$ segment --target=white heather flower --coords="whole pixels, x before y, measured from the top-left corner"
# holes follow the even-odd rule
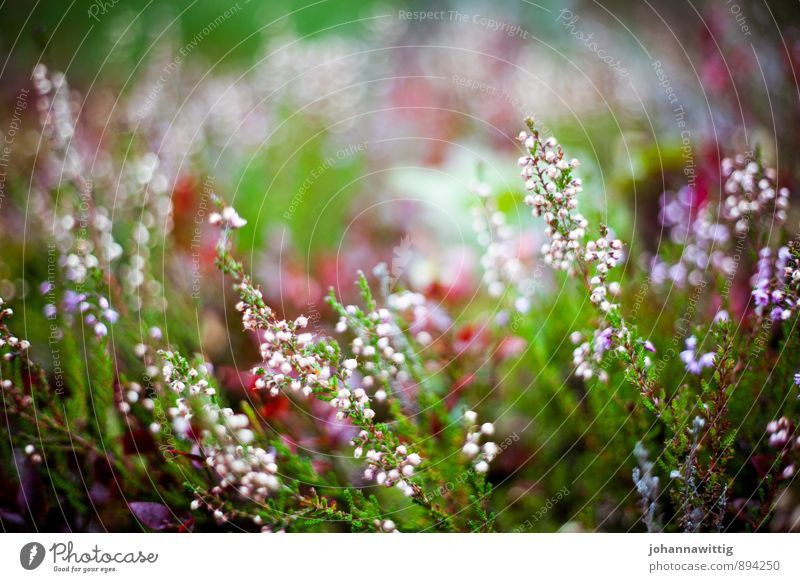
[[[477,421],[477,414],[475,411],[469,410],[468,411],[464,413],[464,418],[467,422],[471,424],[475,424]]]
[[[484,423],[481,427],[481,432],[486,435],[490,435],[494,434],[494,429],[495,431],[494,425],[491,423]]]
[[[499,450],[496,444],[492,442],[488,442],[483,445],[483,452],[488,462],[494,459],[498,453]]]
[[[474,458],[480,451],[479,445],[473,442],[466,442],[462,449],[463,453],[470,458]]]
[[[237,229],[246,225],[247,221],[239,216],[235,209],[230,206],[226,206],[221,213],[213,213],[209,218],[212,225],[221,225],[233,229]]]
[[[475,471],[478,473],[486,473],[488,470],[489,466],[487,462],[482,460],[475,464]]]

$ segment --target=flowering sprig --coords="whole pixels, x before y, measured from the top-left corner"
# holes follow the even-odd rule
[[[526,149],[526,155],[520,157],[518,161],[528,194],[525,199],[525,203],[532,207],[534,216],[542,216],[547,224],[545,232],[550,241],[542,247],[545,262],[558,269],[567,271],[571,274],[577,274],[576,263],[582,248],[588,222],[580,213],[576,212],[578,205],[577,195],[582,191],[582,181],[572,175],[572,170],[579,166],[578,159],[566,160],[562,148],[552,136],[543,141],[532,119],[527,118],[526,122],[529,132],[522,131],[517,137]]]
[[[716,352],[708,352],[701,354],[697,353],[698,342],[696,336],[690,336],[685,341],[685,350],[680,353],[680,359],[685,365],[686,371],[692,374],[699,375],[703,369],[714,367],[716,356]]]
[[[469,410],[463,416],[466,432],[466,436],[465,443],[462,448],[462,453],[472,461],[475,472],[480,474],[485,473],[489,470],[489,463],[496,457],[499,452],[498,446],[493,441],[485,441],[481,446],[481,441],[487,437],[491,437],[495,432],[494,424],[486,422],[478,426],[478,417],[476,412]]]
[[[520,257],[520,241],[515,232],[507,222],[505,214],[499,210],[496,198],[488,184],[480,181],[471,188],[480,202],[473,207],[473,227],[483,252],[480,260],[483,271],[482,280],[491,296],[499,297],[510,290],[514,309],[524,314],[530,310],[533,293],[537,284]]]
[[[738,269],[744,243],[749,240],[754,249],[760,249],[786,220],[790,192],[786,187],[777,187],[777,172],[763,163],[758,155],[754,156],[737,155],[733,158],[724,158],[721,163],[724,199],[720,204],[708,200],[695,210],[693,198],[694,190],[688,187],[681,190],[676,197],[662,196],[660,219],[663,226],[669,229],[671,240],[682,245],[680,260],[671,265],[657,256],[651,262],[652,279],[657,285],[669,281],[681,287],[688,284],[694,288],[706,282],[708,270],[725,277],[734,277]],[[736,240],[737,248],[731,248]]]
[[[608,376],[601,366],[604,354],[615,348],[626,367],[627,374],[653,406],[662,407],[664,399],[647,370],[649,358],[646,351],[654,351],[652,343],[636,335],[635,330],[627,325],[614,298],[622,292],[619,283],[608,281],[609,272],[623,259],[623,242],[611,236],[608,226],[600,225],[598,239],[586,241],[588,222],[577,210],[579,193],[583,190],[581,180],[573,176],[573,170],[581,164],[575,159],[567,162],[563,149],[553,137],[542,139],[532,119],[526,118],[527,131],[521,132],[518,137],[526,149],[526,155],[517,160],[526,189],[533,193],[526,195],[526,203],[533,207],[533,216],[542,216],[547,224],[545,233],[551,240],[542,249],[547,263],[583,281],[603,323],[602,327],[592,332],[592,341],[583,341],[581,333],[573,334],[573,342],[579,345],[572,355],[579,376],[586,380],[596,376],[604,382]],[[589,273],[589,266],[594,264],[594,273]]]
[[[775,169],[764,166],[758,158],[752,159],[741,154],[733,158],[722,159],[721,168],[722,176],[725,181],[723,189],[726,196],[721,208],[721,213],[724,219],[734,224],[735,231],[740,234],[748,232],[756,220],[765,219],[770,227],[781,225],[786,219],[788,206],[789,190],[784,187],[777,188],[777,173]]]
[[[355,304],[342,305],[331,289],[327,301],[340,316],[335,328],[338,333],[350,332],[355,336],[350,344],[351,352],[360,360],[359,372],[361,385],[373,394],[376,402],[383,402],[392,397],[400,386],[423,376],[414,344],[428,345],[433,339],[426,329],[426,320],[431,317],[427,308],[427,300],[422,294],[405,291],[390,294],[386,299],[386,307],[378,307],[364,273],[358,272],[358,283],[365,309]],[[404,320],[405,313],[411,313],[414,320],[410,322]],[[408,334],[400,325],[408,325]],[[417,331],[413,338],[408,337],[413,330]]]
[[[0,347],[3,351],[3,359],[9,362],[18,358],[26,358],[30,344],[29,340],[19,338],[11,333],[4,321],[14,315],[13,309],[9,307],[4,307],[4,300],[0,297]]]
[[[81,186],[83,182],[83,162],[74,145],[75,123],[69,87],[64,74],[56,71],[50,72],[44,64],[38,63],[33,71],[32,76],[34,87],[39,96],[37,105],[44,134],[58,157],[52,160],[53,170],[64,174],[69,179],[78,180]]]
[[[71,321],[76,316],[82,318],[85,324],[91,327],[98,338],[107,336],[109,327],[117,322],[119,318],[119,312],[112,308],[108,298],[93,291],[76,292],[68,288],[64,293],[61,303],[61,312],[67,317],[67,321]],[[48,319],[55,319],[59,312],[58,307],[54,304],[48,303],[43,310]],[[52,289],[52,284],[46,283],[39,288],[43,295],[49,295]]]
[[[632,478],[641,501],[642,519],[648,532],[659,532],[661,528],[657,514],[658,510],[657,501],[659,497],[659,477],[653,474],[654,464],[648,457],[648,453],[642,442],[637,442],[634,449],[634,453],[638,466],[632,470]]]
[[[436,514],[436,511],[426,498],[420,486],[412,477],[415,468],[422,462],[422,458],[399,440],[386,424],[376,423],[370,397],[362,387],[354,385],[351,379],[356,371],[362,372],[357,359],[344,355],[337,342],[327,339],[315,338],[313,334],[301,331],[309,322],[303,315],[291,322],[277,319],[272,310],[263,302],[263,293],[244,275],[244,266],[231,254],[229,233],[241,222],[233,219],[217,220],[215,216],[214,224],[221,227],[221,235],[217,244],[217,263],[224,272],[233,276],[240,299],[237,308],[241,313],[245,329],[260,334],[260,347],[263,363],[252,370],[257,377],[256,388],[268,389],[272,395],[282,391],[289,394],[298,393],[328,402],[337,410],[337,418],[349,420],[359,431],[358,437],[352,441],[355,458],[366,452],[368,466],[364,473],[365,477],[387,487],[395,486],[405,494]],[[227,212],[221,200],[216,199],[220,216],[239,216],[234,212]],[[368,309],[375,311],[374,302],[370,301]]]
[[[773,261],[773,252],[768,246],[760,250],[757,269],[752,279],[752,297],[756,306],[754,311],[759,320],[767,317],[773,321],[789,320],[797,311],[800,300],[800,271],[797,267],[799,251],[794,240],[787,245],[779,248]]]
[[[607,285],[607,277],[609,270],[615,267],[622,258],[623,254],[621,240],[610,238],[608,228],[601,224],[600,231],[601,236],[595,241],[589,241],[586,246],[585,261],[589,263],[595,263],[595,273],[590,280],[591,290],[590,301],[599,307],[602,312],[608,312],[618,309],[619,305],[612,302],[612,296],[620,294],[620,285],[616,282]]]
[[[160,354],[164,361],[162,371],[164,380],[175,397],[175,405],[167,410],[173,421],[173,431],[186,439],[192,431],[192,420],[197,420],[195,428],[200,431],[200,451],[207,465],[212,468],[219,479],[218,487],[223,490],[232,490],[237,494],[260,504],[265,502],[271,493],[280,489],[275,453],[252,444],[255,437],[248,418],[245,414],[235,414],[232,409],[220,407],[205,364],[193,368],[180,354],[162,350]],[[214,513],[218,521],[222,521],[224,516]]]

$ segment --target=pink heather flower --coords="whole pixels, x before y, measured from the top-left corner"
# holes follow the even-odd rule
[[[692,374],[699,375],[704,368],[713,367],[716,359],[716,355],[713,351],[702,354],[698,359],[696,350],[697,346],[697,338],[691,335],[685,342],[686,349],[679,354],[680,359],[684,362],[687,372]]]
[[[488,422],[478,426],[477,421],[477,414],[473,411],[467,411],[464,416],[465,426],[467,430],[465,442],[462,448],[462,453],[472,461],[474,470],[478,473],[486,473],[489,468],[489,463],[496,457],[499,452],[499,447],[493,442],[488,441],[480,444],[481,437],[487,437],[493,435],[495,431],[494,425]]]
[[[577,194],[582,191],[582,184],[580,179],[573,176],[571,171],[579,166],[578,160],[567,161],[561,148],[553,137],[542,141],[531,120],[527,120],[531,134],[524,131],[519,134],[518,139],[525,146],[526,154],[518,159],[518,164],[521,169],[521,176],[529,193],[525,199],[525,203],[532,207],[533,216],[542,216],[547,224],[545,233],[551,240],[542,247],[545,262],[557,269],[575,272],[575,261],[580,254],[588,223],[576,210],[578,206]]]
[[[379,309],[364,319],[375,324],[375,329],[370,329],[369,337],[376,343],[367,347],[362,337],[355,337],[353,353],[360,359],[344,356],[339,345],[332,340],[315,338],[313,333],[298,333],[308,325],[308,317],[300,316],[293,320],[279,320],[263,299],[263,292],[244,275],[243,265],[232,256],[225,227],[242,223],[218,201],[222,210],[211,221],[223,228],[216,246],[218,263],[223,271],[236,277],[240,300],[236,308],[242,315],[243,329],[255,332],[259,337],[262,365],[253,368],[256,389],[267,389],[273,396],[282,391],[300,393],[306,396],[315,394],[335,409],[337,421],[348,419],[360,429],[358,437],[351,440],[355,456],[361,456],[366,450],[367,466],[364,477],[386,487],[396,486],[407,496],[422,495],[421,490],[409,480],[420,460],[418,454],[411,460],[406,446],[399,444],[392,433],[377,428],[374,422],[376,414],[370,405],[370,396],[352,377],[357,371],[362,378],[362,385],[367,386],[366,379],[380,357],[390,359],[396,378],[406,371],[399,369],[404,358],[398,358],[400,348],[391,344],[390,337],[402,337],[388,309]],[[343,307],[337,301],[333,301],[345,323],[365,325],[357,316],[365,317],[356,306]],[[373,358],[364,363],[362,371],[360,364],[361,358]],[[389,386],[387,374],[386,379],[385,388]],[[367,354],[366,347],[372,348]]]
[[[234,208],[230,206],[226,206],[221,212],[215,212],[210,214],[209,219],[211,225],[227,227],[233,229],[237,229],[241,228],[247,224],[247,221],[241,217],[239,215]]]

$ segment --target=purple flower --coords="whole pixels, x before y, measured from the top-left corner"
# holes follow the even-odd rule
[[[716,354],[712,352],[704,353],[700,358],[699,363],[702,368],[712,367],[714,365]]]
[[[794,381],[795,385],[800,386],[800,372],[796,372],[794,376]]]
[[[64,299],[63,301],[65,310],[68,312],[74,312],[77,308],[79,304],[85,300],[85,294],[79,294],[71,290],[67,290],[64,295]]]
[[[597,335],[595,339],[595,351],[601,354],[605,351],[611,348],[612,342],[612,335],[613,331],[611,327],[606,328]]]
[[[757,288],[752,291],[753,298],[757,306],[763,307],[769,304],[769,295],[764,289],[757,285]]]
[[[119,315],[115,310],[109,308],[104,310],[103,316],[109,323],[113,324],[117,322]]]
[[[680,359],[684,362],[687,372],[697,375],[705,368],[714,366],[716,355],[713,351],[701,355],[699,359],[696,358],[697,339],[691,335],[686,341],[686,349],[680,353]]]
[[[689,361],[691,362],[687,362],[686,367],[687,372],[695,375],[699,375],[701,373],[702,369],[699,363],[694,360]]]
[[[645,350],[652,352],[650,353],[656,353],[656,349],[654,345],[651,341],[647,340],[643,343]]]
[[[776,307],[771,310],[770,316],[773,321],[776,321],[782,319],[786,319],[782,316],[784,315],[784,310],[780,307]]]
[[[55,305],[51,304],[48,304],[44,306],[44,313],[47,319],[53,319],[56,317],[57,313],[57,309]]]

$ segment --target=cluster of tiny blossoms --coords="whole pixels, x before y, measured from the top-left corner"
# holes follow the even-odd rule
[[[774,321],[787,320],[796,312],[798,304],[798,283],[800,283],[800,272],[797,268],[797,262],[788,247],[784,246],[779,249],[773,263],[773,252],[767,246],[760,251],[757,269],[752,281],[753,286],[752,295],[755,305],[755,312],[760,317],[766,314]]]
[[[119,313],[111,307],[108,298],[92,292],[78,292],[68,289],[64,293],[61,305],[63,312],[69,319],[77,315],[83,318],[85,324],[91,327],[97,337],[105,337],[108,333],[108,326],[116,323],[119,318]],[[45,316],[49,319],[54,319],[58,313],[58,309],[55,303],[47,303],[44,308]],[[46,282],[40,286],[40,292],[48,297],[53,295],[53,284]]]
[[[491,297],[499,297],[510,290],[516,311],[524,313],[529,310],[535,285],[520,257],[520,240],[507,222],[505,214],[498,209],[496,200],[492,195],[489,185],[481,182],[474,186],[473,190],[480,200],[480,205],[476,205],[473,210],[474,218],[473,224],[479,243],[483,249],[481,264],[483,268],[483,281]]]
[[[675,194],[665,193],[661,196],[659,217],[661,225],[668,230],[671,241],[683,246],[680,258],[675,264],[669,264],[659,257],[653,257],[650,264],[651,278],[656,285],[662,285],[669,281],[680,287],[684,287],[688,281],[689,286],[698,286],[704,281],[706,271],[712,269],[726,276],[734,275],[738,263],[727,251],[731,238],[730,227],[724,222],[718,222],[717,218],[707,205],[698,211],[695,207],[695,192],[693,188],[684,187]]]
[[[366,312],[356,305],[339,306],[334,304],[341,314],[335,329],[338,333],[353,332],[355,336],[350,345],[352,351],[361,361],[360,380],[363,387],[374,392],[374,398],[379,402],[384,402],[392,392],[392,387],[410,380],[415,354],[410,342],[398,323],[398,319],[403,319],[416,342],[424,346],[432,343],[432,335],[428,330],[435,326],[434,320],[438,315],[429,310],[426,297],[419,293],[404,291],[389,295],[386,308],[371,305]],[[367,284],[362,278],[361,285]]]
[[[20,339],[11,333],[8,329],[4,321],[5,319],[10,318],[13,314],[13,310],[9,307],[4,307],[4,300],[0,297],[0,347],[6,350],[2,357],[8,362],[26,353],[30,346],[30,342],[24,339]]]
[[[32,78],[35,90],[39,96],[37,105],[44,134],[60,159],[53,159],[53,169],[69,179],[79,178],[83,172],[81,157],[73,147],[73,139],[75,128],[69,87],[63,73],[57,72],[49,72],[44,64],[38,64],[33,71]]]
[[[407,480],[414,475],[415,469],[422,461],[420,455],[409,451],[406,445],[398,444],[390,454],[371,447],[372,436],[365,430],[361,430],[358,436],[351,442],[355,446],[354,457],[360,458],[367,447],[365,455],[368,465],[364,472],[364,478],[386,487],[396,486],[405,495],[411,498],[415,493],[414,486]]]
[[[691,336],[685,340],[685,350],[680,353],[680,359],[685,365],[687,372],[692,374],[699,375],[703,369],[713,367],[716,359],[716,355],[713,351],[702,354],[697,353],[698,342],[696,336]]]
[[[612,347],[613,328],[608,327],[598,330],[594,330],[592,340],[585,340],[580,332],[573,332],[570,337],[572,342],[576,345],[573,351],[573,363],[576,375],[584,380],[590,380],[595,374],[595,369],[599,379],[603,382],[608,381],[608,373],[601,369],[604,354]]]
[[[657,517],[657,501],[659,497],[659,477],[653,474],[654,463],[649,460],[647,451],[644,447],[641,442],[637,442],[634,449],[634,453],[638,462],[638,466],[633,469],[632,474],[633,481],[641,501],[641,507],[643,515],[643,521],[647,528],[648,532],[658,531],[659,527]]]
[[[476,412],[469,410],[464,415],[464,420],[467,431],[465,443],[461,451],[473,462],[474,470],[478,473],[486,473],[489,468],[489,463],[496,457],[499,452],[498,446],[493,441],[487,441],[480,445],[481,438],[493,436],[495,429],[493,424],[488,422],[478,426],[478,417]]]
[[[208,371],[206,366],[193,367],[181,356],[172,352],[160,352],[165,362],[162,369],[164,380],[176,397],[176,405],[168,410],[173,419],[173,427],[178,435],[187,436],[191,427],[189,422],[194,416],[194,411],[199,411],[199,425],[202,431],[201,452],[208,466],[212,468],[220,479],[217,494],[229,488],[242,496],[263,504],[270,493],[280,488],[275,453],[253,445],[255,435],[245,414],[235,414],[231,408],[220,408],[215,399],[215,390],[208,381]]]
[[[609,271],[618,265],[624,254],[622,241],[611,236],[609,228],[601,224],[599,239],[585,241],[589,221],[577,212],[577,194],[582,191],[581,181],[572,175],[572,170],[580,165],[577,159],[566,162],[563,150],[553,137],[543,140],[529,117],[526,122],[529,131],[520,132],[518,138],[524,145],[528,153],[519,160],[526,189],[532,192],[526,196],[526,203],[533,207],[533,216],[543,216],[547,224],[546,233],[550,240],[542,249],[547,263],[572,275],[582,275],[588,283],[591,301],[603,315],[610,314],[618,315],[619,305],[613,300],[621,291],[619,282],[608,282]],[[631,334],[622,319],[618,318],[617,324],[594,330],[592,339],[585,342],[580,331],[572,334],[573,343],[577,345],[572,356],[577,375],[587,381],[596,374],[604,382],[608,376],[600,367],[605,353],[616,343],[624,350],[632,349]],[[594,265],[594,273],[588,273],[589,265]]]
[[[780,477],[784,479],[790,479],[794,477],[796,472],[796,465],[800,458],[800,436],[797,435],[794,423],[785,417],[781,417],[768,423],[766,430],[768,437],[768,445],[773,448],[779,450],[780,462],[777,468],[780,470]]]
[[[369,466],[364,476],[386,486],[396,485],[408,496],[422,495],[420,490],[407,480],[421,460],[418,454],[409,451],[390,433],[381,429],[374,422],[375,412],[370,405],[370,398],[362,387],[353,385],[352,376],[359,368],[358,359],[344,357],[338,344],[328,340],[315,340],[312,334],[302,331],[308,324],[308,319],[302,315],[293,321],[276,319],[272,310],[264,303],[262,292],[245,277],[243,267],[230,253],[227,232],[233,228],[239,228],[242,222],[235,211],[227,212],[227,207],[222,207],[219,217],[212,216],[212,223],[222,227],[222,235],[217,245],[217,263],[224,272],[233,275],[238,281],[236,286],[241,300],[236,307],[242,314],[244,328],[259,335],[262,365],[253,368],[257,389],[268,389],[273,396],[281,392],[315,395],[337,409],[338,420],[348,419],[361,430],[358,439],[353,441],[355,457],[359,457],[366,448]],[[401,360],[392,353],[392,361]]]
[[[732,159],[726,158],[721,162],[721,171],[724,181],[723,192],[725,197],[721,204],[706,203],[699,208],[694,219],[694,191],[690,188],[681,189],[676,197],[666,195],[662,196],[661,224],[670,229],[670,235],[673,241],[683,245],[683,251],[678,262],[670,265],[659,257],[653,258],[651,266],[653,281],[658,284],[671,281],[681,287],[687,283],[692,286],[699,286],[706,280],[705,271],[713,270],[729,278],[737,272],[741,251],[732,249],[734,238],[746,237],[760,223],[769,233],[786,221],[790,192],[786,187],[776,187],[777,171],[741,154]]]
[[[724,218],[733,223],[737,233],[746,233],[750,228],[750,224],[754,219],[764,216],[776,227],[786,221],[786,210],[788,206],[789,190],[783,187],[776,190],[777,172],[772,168],[766,168],[759,163],[742,155],[738,155],[734,159],[727,158],[723,160],[721,165],[722,175],[725,180],[724,191],[727,195],[721,209]]]
[[[622,240],[610,238],[607,227],[601,225],[601,237],[594,241],[589,241],[586,246],[586,252],[584,258],[587,263],[595,263],[595,273],[589,282],[592,286],[590,300],[604,312],[608,312],[619,307],[613,303],[611,296],[618,295],[620,291],[620,286],[618,282],[607,283],[607,277],[609,269],[614,268],[623,256]]]
[[[240,216],[233,207],[227,206],[220,211],[222,212],[215,212],[210,214],[209,219],[210,224],[227,228],[236,229],[244,227],[248,222]]]
[[[542,140],[531,119],[526,119],[529,132],[522,131],[517,138],[524,144],[527,154],[519,158],[518,164],[521,168],[521,175],[525,182],[525,187],[529,192],[525,199],[525,203],[532,207],[534,216],[542,216],[548,225],[545,232],[550,240],[542,246],[544,260],[555,268],[575,274],[575,261],[579,256],[588,223],[582,215],[576,212],[578,204],[577,196],[582,190],[581,179],[572,176],[572,170],[580,165],[577,159],[566,160],[562,148],[553,137]]]

